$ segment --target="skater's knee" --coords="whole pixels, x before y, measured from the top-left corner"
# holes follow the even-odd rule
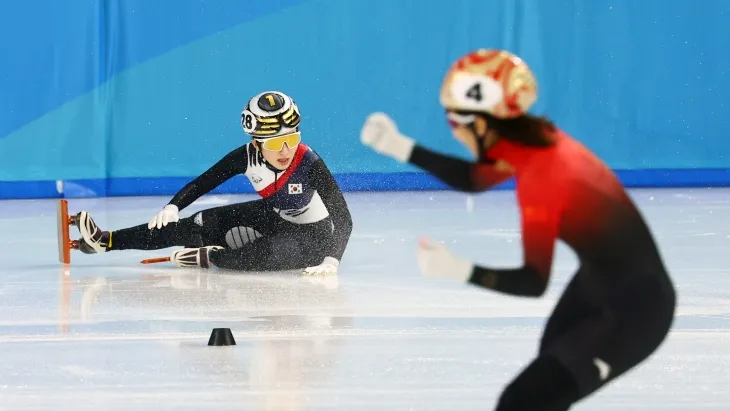
[[[202,228],[195,220],[195,215],[180,219],[178,223],[173,227],[174,231],[175,243],[178,245],[184,246],[188,248],[193,248],[205,246],[203,239],[203,232]]]

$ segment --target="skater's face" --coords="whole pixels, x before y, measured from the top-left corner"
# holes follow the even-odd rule
[[[298,145],[300,141],[300,135],[299,132],[267,139],[257,140],[256,148],[260,150],[265,160],[279,170],[283,170],[289,167],[292,161]]]
[[[480,151],[486,150],[493,145],[497,141],[497,137],[496,133],[488,129],[488,125],[487,121],[484,117],[471,114],[464,114],[448,112],[447,117],[454,138],[466,147],[476,160],[478,160]],[[477,137],[483,136],[482,140]]]

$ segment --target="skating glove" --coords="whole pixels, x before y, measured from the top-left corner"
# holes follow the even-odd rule
[[[370,147],[378,153],[392,157],[398,161],[403,163],[408,162],[414,147],[415,143],[413,139],[404,135],[400,134],[394,121],[387,115],[383,113],[372,113],[366,120],[361,131],[361,142],[365,145]]]
[[[171,222],[179,222],[179,210],[177,206],[172,204],[168,204],[157,214],[150,220],[148,224],[148,228],[151,229],[155,228],[159,229]]]
[[[326,257],[320,265],[305,268],[303,272],[304,275],[314,276],[317,275],[336,275],[338,271],[339,261],[332,257]]]
[[[445,246],[427,238],[421,238],[418,245],[417,256],[418,265],[423,274],[428,277],[441,278],[449,278],[467,282],[471,276],[474,267],[472,262],[458,258],[451,253]]]

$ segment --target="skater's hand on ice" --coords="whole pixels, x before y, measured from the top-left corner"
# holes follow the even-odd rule
[[[392,157],[401,162],[408,162],[415,144],[412,139],[399,133],[396,125],[392,119],[387,115],[383,113],[372,113],[366,120],[361,131],[361,142],[365,145],[370,147],[378,153]]]
[[[304,275],[314,276],[321,275],[336,275],[338,271],[339,262],[337,259],[330,257],[326,257],[320,265],[305,268],[303,272]]]
[[[159,229],[168,224],[168,223],[177,222],[179,221],[179,210],[177,206],[172,204],[168,204],[161,211],[150,220],[148,224],[148,228],[151,229],[155,228]]]
[[[473,269],[473,264],[469,261],[458,258],[451,253],[446,247],[428,238],[420,238],[417,253],[417,259],[419,267],[423,274],[428,277],[441,278],[450,278],[466,282],[471,277]]]

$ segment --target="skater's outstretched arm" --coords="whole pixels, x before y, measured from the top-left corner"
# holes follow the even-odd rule
[[[434,152],[415,143],[408,161],[413,164],[427,171],[447,184],[458,190],[468,192],[478,192],[487,190],[509,179],[513,173],[500,170],[495,164],[470,162],[454,157]]]
[[[474,285],[490,289],[507,294],[519,296],[539,297],[544,293],[547,287],[547,279],[543,278],[538,271],[527,265],[520,268],[510,269],[494,269],[475,265],[468,282]]]
[[[197,199],[206,194],[236,175],[244,173],[247,167],[247,146],[245,145],[228,154],[198,177],[182,188],[171,200],[169,204],[174,205],[181,210],[193,203]]]
[[[529,201],[531,198],[522,198],[526,201],[521,208],[523,233],[522,237],[524,260],[522,267],[502,269],[480,266],[454,255],[443,245],[428,239],[422,239],[419,244],[418,259],[421,270],[426,275],[432,277],[453,278],[506,294],[531,297],[539,297],[545,292],[549,279],[559,227],[559,208],[548,201],[541,203]]]
[[[522,237],[524,263],[523,267],[512,269],[497,269],[478,266],[474,266],[473,271],[468,281],[475,285],[514,295],[527,296],[541,296],[547,288],[559,229],[559,214],[558,207],[547,198],[531,201],[530,194],[523,194],[521,207]]]
[[[368,117],[361,132],[361,142],[377,152],[391,157],[400,162],[413,164],[423,169],[457,190],[468,192],[484,191],[509,179],[512,175],[511,170],[504,168],[501,163],[473,163],[451,156],[434,152],[416,143],[414,139],[400,133],[393,120],[383,113],[375,113]]]
[[[332,219],[333,225],[333,240],[327,255],[339,261],[344,253],[350,237],[353,225],[351,214],[341,191],[335,180],[323,160],[319,159],[310,167],[309,178],[312,186],[320,196]]]

